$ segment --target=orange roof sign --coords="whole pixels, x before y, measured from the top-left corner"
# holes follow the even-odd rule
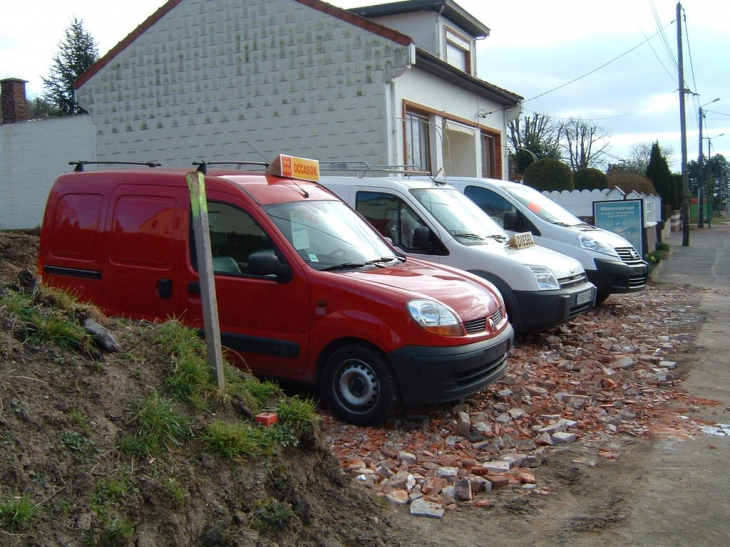
[[[266,173],[287,177],[317,182],[320,178],[319,162],[317,160],[302,158],[281,154],[270,164]]]

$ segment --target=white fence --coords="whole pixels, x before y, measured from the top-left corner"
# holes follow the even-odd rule
[[[615,186],[612,190],[605,189],[601,190],[545,191],[544,194],[578,217],[593,217],[593,202],[602,201],[614,201],[642,199],[644,203],[645,226],[653,226],[661,220],[661,197],[635,192],[627,194]]]

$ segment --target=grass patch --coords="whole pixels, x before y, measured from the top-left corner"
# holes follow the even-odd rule
[[[0,501],[0,527],[7,529],[12,533],[21,530],[29,528],[32,520],[36,516],[38,509],[31,501],[28,495],[14,497],[8,500]]]
[[[131,422],[134,432],[123,436],[120,442],[120,449],[125,453],[144,457],[177,447],[183,440],[191,438],[192,434],[188,417],[177,410],[175,401],[158,395],[154,393],[140,404]]]
[[[202,440],[206,451],[234,460],[254,457],[263,453],[270,453],[272,446],[272,440],[265,430],[252,424],[232,422],[214,421],[207,426],[203,435]]]
[[[79,322],[77,318],[90,315],[91,307],[80,303],[67,293],[53,288],[40,286],[28,294],[11,290],[4,291],[0,297],[0,308],[8,317],[12,334],[24,343],[29,342],[37,344],[53,344],[63,349],[88,352],[93,346],[92,337]]]

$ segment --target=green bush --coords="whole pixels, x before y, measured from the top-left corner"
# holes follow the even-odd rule
[[[524,183],[527,185],[540,191],[557,191],[568,190],[570,191],[574,189],[573,175],[569,166],[557,160],[550,158],[544,158],[534,163],[527,168],[525,172]]]
[[[591,190],[596,189],[601,190],[608,187],[608,176],[598,169],[592,168],[583,168],[585,169],[580,169],[574,173],[573,178],[575,189],[580,190]]]

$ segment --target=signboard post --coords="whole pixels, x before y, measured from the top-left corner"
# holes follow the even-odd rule
[[[641,257],[645,256],[644,207],[643,199],[634,200],[607,201],[593,202],[593,212],[595,226],[612,232],[623,237],[633,245]]]
[[[192,172],[187,174],[187,182],[190,190],[192,218],[195,239],[201,294],[208,364],[220,391],[224,391],[225,387],[222,352],[215,286],[210,238],[206,195],[204,182],[205,178],[203,172]]]

